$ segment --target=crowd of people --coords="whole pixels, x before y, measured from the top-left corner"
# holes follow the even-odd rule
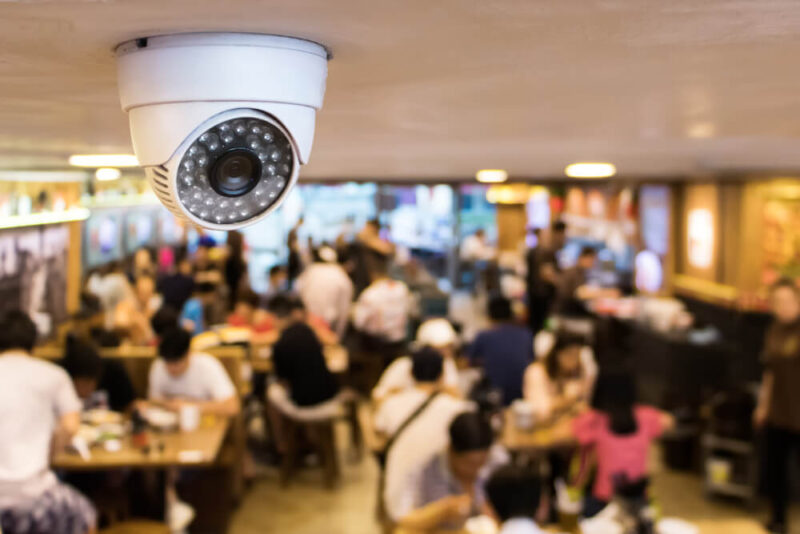
[[[128,269],[115,262],[88,276],[79,311],[63,330],[63,358],[57,365],[32,356],[37,337],[35,325],[21,312],[11,312],[0,318],[0,435],[20,438],[0,440],[0,530],[5,533],[52,532],[78,534],[95,531],[98,519],[90,500],[55,476],[48,464],[53,435],[61,445],[76,433],[82,410],[99,407],[130,414],[154,406],[179,412],[186,404],[218,417],[234,417],[242,411],[242,399],[221,362],[201,349],[225,328],[245,332],[247,343],[270,345],[274,372],[266,388],[252,388],[268,408],[277,452],[286,453],[287,442],[281,431],[281,417],[330,418],[340,410],[342,398],[359,389],[379,445],[374,452],[382,473],[378,497],[381,520],[390,532],[421,533],[461,527],[480,515],[496,518],[505,534],[533,534],[555,514],[558,484],[586,490],[579,512],[587,518],[603,511],[619,491],[646,485],[648,447],[675,423],[670,415],[637,402],[635,378],[623,369],[599,368],[588,338],[566,329],[547,327],[551,317],[580,315],[587,300],[603,294],[586,283],[598,253],[584,248],[573,267],[562,269],[556,256],[565,243],[566,226],[559,222],[537,236],[537,245],[527,253],[527,316],[518,312],[509,297],[494,293],[485,298],[488,325],[468,340],[447,317],[420,317],[409,285],[389,275],[395,246],[382,237],[377,221],[369,221],[353,241],[306,248],[300,245],[298,225],[289,233],[287,262],[269,268],[267,290],[260,295],[251,290],[245,243],[240,233],[231,232],[224,247],[203,236],[192,256],[180,249],[172,260],[139,250]],[[777,321],[766,341],[767,370],[755,423],[767,426],[771,456],[771,494],[774,505],[773,532],[785,529],[788,488],[785,465],[798,440],[793,380],[797,373],[800,297],[793,282],[781,282],[773,291]],[[538,425],[552,425],[563,448],[549,456],[550,476],[542,479],[540,471],[514,463],[501,438],[503,412],[530,413]],[[124,367],[99,355],[104,348],[127,345],[153,347],[158,356],[150,368],[146,398],[138,400]],[[340,345],[348,347],[352,363],[344,380],[329,368],[325,348]],[[491,262],[494,254],[479,231],[461,256],[465,262]],[[576,472],[566,467],[573,458],[582,467]]]

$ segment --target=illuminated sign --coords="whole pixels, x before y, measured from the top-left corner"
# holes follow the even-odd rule
[[[690,264],[695,267],[705,269],[711,267],[713,261],[714,249],[714,223],[712,213],[707,209],[696,209],[689,212],[688,217],[688,260]]]

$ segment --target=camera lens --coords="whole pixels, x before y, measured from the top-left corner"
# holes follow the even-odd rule
[[[255,218],[277,205],[286,193],[296,172],[295,154],[289,139],[277,125],[264,119],[248,117],[240,117],[226,120],[210,127],[199,136],[186,150],[175,172],[178,199],[182,207],[199,220],[218,225],[238,224]]]
[[[261,162],[255,153],[247,149],[232,149],[223,154],[215,163],[212,168],[209,182],[212,188],[221,195],[231,197],[236,197],[244,195],[253,189],[261,178]]]

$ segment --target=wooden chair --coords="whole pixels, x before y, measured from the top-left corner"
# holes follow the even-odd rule
[[[282,460],[280,474],[282,486],[288,486],[295,470],[299,459],[298,452],[304,436],[310,440],[312,446],[317,453],[322,464],[324,483],[330,489],[334,488],[341,478],[341,472],[335,440],[334,418],[317,421],[301,421],[282,414],[282,424],[285,435],[287,449]]]

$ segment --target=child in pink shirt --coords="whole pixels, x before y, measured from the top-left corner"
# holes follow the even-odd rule
[[[675,424],[671,416],[654,408],[635,404],[635,385],[630,375],[622,373],[600,375],[596,386],[593,409],[577,417],[573,423],[573,433],[581,447],[594,449],[597,471],[592,496],[601,505],[607,503],[614,495],[614,480],[623,477],[631,481],[647,476],[648,453],[651,443]]]

